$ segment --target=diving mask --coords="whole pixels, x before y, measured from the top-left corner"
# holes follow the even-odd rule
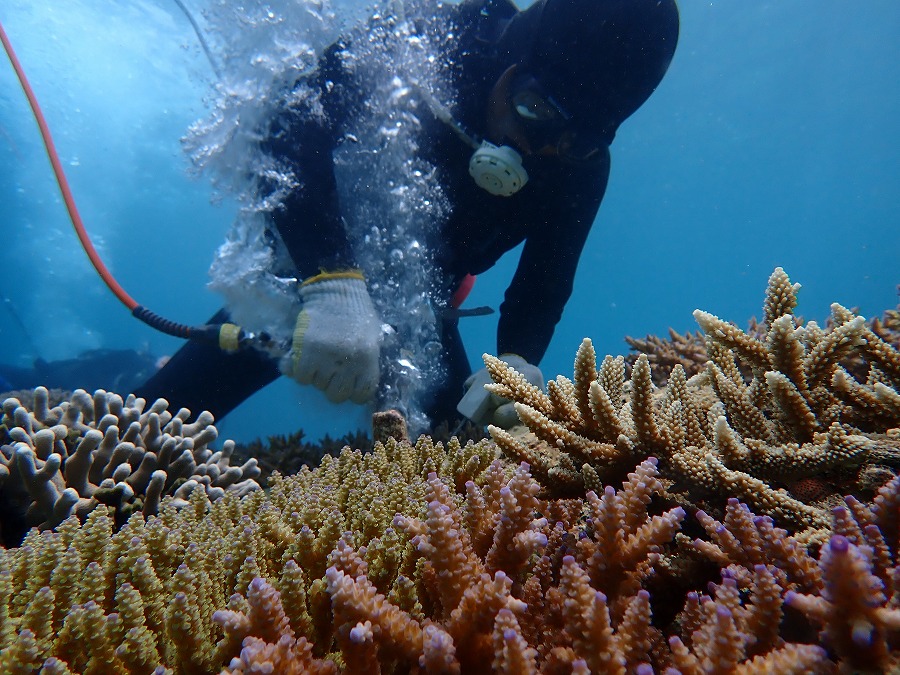
[[[571,162],[588,162],[599,156],[604,145],[597,135],[581,132],[571,124],[571,118],[556,101],[543,90],[537,80],[529,76],[522,78],[518,73],[518,65],[513,65],[501,76],[491,93],[489,137],[510,140],[527,154],[554,155]],[[485,140],[480,142],[466,131],[453,117],[450,111],[440,103],[424,88],[419,88],[419,93],[437,118],[449,126],[460,138],[475,150],[469,161],[469,172],[478,186],[494,196],[512,196],[522,189],[529,179],[520,152],[509,145],[497,145]]]
[[[527,145],[524,150],[540,155],[555,155],[564,160],[577,163],[588,162],[599,157],[605,144],[600,135],[579,127],[572,117],[540,84],[535,78],[527,76],[511,86],[511,92],[509,98],[509,108],[521,130],[519,135],[523,137],[522,145]]]

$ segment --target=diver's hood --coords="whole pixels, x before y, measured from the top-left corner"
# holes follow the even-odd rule
[[[611,142],[619,125],[643,104],[661,81],[673,56],[678,37],[679,19],[674,0],[540,0],[511,19],[497,42],[495,53],[508,64],[521,63],[573,118],[576,125],[590,128]]]

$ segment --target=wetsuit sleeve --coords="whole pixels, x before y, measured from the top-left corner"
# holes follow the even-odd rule
[[[546,351],[572,291],[576,269],[587,237],[606,189],[609,173],[609,151],[593,172],[583,174],[577,183],[569,181],[568,185],[531,225],[515,274],[501,305],[498,329],[498,353],[512,353],[520,355],[532,364],[539,364]]]
[[[290,174],[293,186],[271,214],[272,223],[283,241],[301,278],[313,275],[322,269],[330,270],[355,266],[341,215],[341,210],[334,170],[333,154],[343,130],[352,93],[340,64],[339,51],[344,47],[339,43],[326,51],[315,74],[295,86],[279,115],[272,121],[263,150],[273,159],[280,172]],[[278,188],[270,184],[270,191]]]

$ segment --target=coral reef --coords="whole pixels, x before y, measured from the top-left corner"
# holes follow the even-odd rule
[[[683,334],[679,333],[670,327],[668,339],[651,334],[641,339],[625,335],[625,341],[633,351],[624,358],[628,370],[632,369],[640,355],[645,355],[651,366],[654,385],[664,386],[675,367],[680,365],[689,378],[702,371],[708,359],[704,337],[701,331],[688,332]],[[748,333],[753,334],[748,328]]]
[[[704,674],[895,672],[900,666],[900,477],[893,475],[900,437],[898,352],[860,318],[836,305],[826,329],[794,318],[795,286],[777,269],[766,294],[764,334],[750,335],[705,313],[696,314],[706,335],[707,365],[692,378],[676,366],[665,387],[654,387],[649,360],[638,359],[628,379],[623,358],[597,359],[588,341],[578,350],[574,379],[555,378],[545,392],[489,356],[495,392],[513,399],[528,428],[477,442],[406,440],[394,415],[369,451],[346,448],[290,475],[273,472],[266,490],[214,490],[211,420],[201,414],[192,426],[184,416],[104,393],[63,403],[53,415],[39,390],[32,412],[11,402],[3,408],[14,441],[2,490],[24,479],[11,457],[29,453],[55,490],[87,437],[116,426],[110,457],[87,453],[116,486],[141,470],[131,451],[110,467],[120,443],[155,453],[152,440],[169,433],[195,459],[194,487],[181,493],[176,480],[148,510],[137,491],[128,501],[97,502],[54,523],[41,505],[29,506],[36,523],[18,547],[0,550],[0,673],[347,673],[527,673]],[[846,358],[858,358],[864,371],[846,371]]]
[[[292,475],[305,466],[312,468],[318,465],[324,456],[337,454],[345,447],[369,452],[373,446],[373,439],[362,430],[336,438],[326,435],[316,442],[306,441],[306,433],[302,429],[287,435],[271,435],[264,441],[260,439],[244,444],[236,444],[232,458],[233,462],[242,463],[252,458],[257,460],[261,471],[258,481],[263,484],[274,471],[284,475]],[[457,425],[452,431],[445,420],[430,431],[429,436],[436,442],[448,443],[454,436],[463,446],[470,440],[477,442],[487,437],[484,429],[468,421]],[[385,441],[388,436],[399,440],[403,435],[399,424],[396,429],[390,426],[375,428],[381,423],[373,415],[373,433],[385,429],[378,440]]]
[[[720,513],[728,496],[741,498],[757,510],[797,529],[826,527],[830,502],[845,492],[855,492],[889,476],[900,460],[900,353],[868,327],[863,318],[838,305],[832,305],[832,320],[826,329],[811,321],[802,326],[794,314],[797,287],[779,267],[770,277],[764,309],[764,337],[755,337],[704,311],[693,314],[706,335],[706,366],[690,379],[680,364],[674,367],[665,389],[654,386],[648,357],[639,356],[627,381],[623,359],[607,356],[599,366],[591,341],[585,338],[576,356],[573,380],[557,376],[544,391],[530,384],[503,361],[486,354],[484,360],[495,382],[486,388],[515,402],[518,415],[532,433],[519,437],[495,427],[488,428],[497,443],[511,458],[529,462],[535,475],[552,495],[577,495],[619,478],[644,457],[657,456],[670,495],[684,504]],[[857,380],[840,364],[850,356],[865,364],[865,380]]]
[[[317,442],[306,441],[306,434],[301,428],[292,433],[285,435],[271,435],[264,441],[260,439],[244,444],[236,444],[232,458],[239,462],[256,459],[261,472],[259,480],[263,484],[274,471],[284,475],[292,475],[304,466],[313,467],[318,466],[324,456],[339,454],[344,447],[365,451],[371,451],[373,444],[371,438],[361,430],[333,439],[327,434]]]
[[[183,509],[166,496],[156,517],[137,513],[116,533],[106,506],[93,510],[82,525],[73,515],[54,530],[32,530],[20,547],[0,554],[0,672],[143,673],[410,673],[590,673],[803,673],[895,666],[893,643],[898,626],[893,574],[900,478],[883,487],[872,509],[851,503],[817,562],[798,541],[733,499],[724,523],[697,514],[711,535],[691,541],[680,533],[687,516],[681,506],[659,510],[664,488],[654,460],[642,461],[619,488],[587,493],[584,500],[543,499],[526,466],[502,462],[491,443],[439,446],[424,438],[412,445],[391,440],[367,454],[349,450],[293,477],[274,476],[271,491],[210,501],[203,490],[194,490]],[[708,585],[703,575],[684,576],[688,557],[709,564],[720,581]]]
[[[701,331],[680,333],[669,327],[668,339],[651,334],[641,339],[625,335],[625,341],[633,351],[625,356],[626,372],[630,371],[641,354],[646,355],[651,365],[653,382],[658,386],[664,386],[676,365],[681,365],[688,377],[700,373],[708,360],[704,335]],[[900,304],[894,309],[886,310],[882,316],[871,319],[868,323],[870,329],[880,338],[900,350]],[[851,357],[842,362],[842,365],[859,379],[865,379],[866,367],[865,362]],[[764,338],[765,334],[764,328],[753,318],[745,331],[749,335],[758,338]],[[797,316],[797,322],[802,323],[802,319]]]
[[[157,512],[162,495],[171,494],[178,504],[185,504],[192,491],[200,486],[214,500],[231,491],[240,496],[259,488],[256,460],[252,458],[239,467],[229,465],[234,444],[228,440],[218,452],[208,447],[218,436],[211,414],[203,412],[191,423],[186,408],[172,414],[163,398],[147,408],[145,401],[131,396],[123,400],[120,396],[99,390],[92,396],[83,390],[76,390],[69,399],[51,407],[48,390],[40,386],[34,390],[31,409],[25,407],[17,398],[7,398],[2,404],[2,424],[8,441],[0,447],[0,503],[4,508],[3,539],[6,544],[17,543],[28,527],[53,528],[73,513],[83,518],[99,504],[113,505],[118,522],[124,522],[135,509],[149,516]]]
[[[897,573],[900,568],[900,531],[897,524],[900,511],[900,478],[895,478],[880,489],[871,506],[865,505],[852,496],[845,497],[844,504],[833,510],[833,534],[821,554],[819,564],[822,582],[820,594],[791,590],[784,596],[785,604],[802,612],[821,629],[822,642],[843,660],[857,668],[877,671],[896,661],[889,651],[897,648],[900,631],[900,596]]]
[[[240,496],[230,492],[213,502],[204,490],[192,490],[184,507],[172,496],[163,497],[158,515],[148,516],[136,511],[117,532],[109,507],[101,505],[90,512],[83,523],[73,514],[54,529],[31,530],[20,547],[0,554],[0,672],[35,672],[51,657],[75,672],[149,673],[159,666],[179,673],[218,672],[227,666],[233,672],[250,672],[261,663],[279,664],[277,672],[305,672],[310,663],[328,673],[328,658],[346,667],[357,655],[351,646],[364,629],[354,632],[332,617],[332,592],[339,595],[337,582],[329,580],[338,570],[396,602],[418,622],[423,615],[416,589],[427,587],[435,572],[417,572],[418,551],[392,523],[405,517],[409,529],[426,523],[428,495],[436,489],[457,510],[467,484],[490,479],[490,487],[477,488],[492,505],[499,505],[504,488],[537,490],[524,473],[518,477],[496,462],[497,449],[487,441],[462,447],[453,441],[445,448],[423,438],[415,445],[390,441],[367,454],[346,449],[338,457],[325,457],[320,467],[286,478],[274,473],[268,489]],[[483,584],[501,594],[509,590],[502,571],[483,582],[483,573],[465,598],[475,612]],[[438,598],[422,593],[422,601],[436,602]],[[288,621],[277,619],[279,603]],[[438,473],[450,482],[441,489]]]

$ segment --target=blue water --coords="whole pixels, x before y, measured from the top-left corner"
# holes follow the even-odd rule
[[[608,191],[579,268],[574,293],[542,366],[545,377],[569,373],[580,339],[589,335],[600,353],[626,353],[623,336],[695,330],[691,312],[699,307],[742,325],[761,310],[767,276],[780,264],[802,287],[799,312],[822,322],[832,301],[859,308],[866,317],[896,305],[900,270],[900,86],[900,5],[894,0],[869,0],[851,8],[837,0],[738,3],[681,0],[681,42],[668,74],[652,98],[621,128],[612,149],[613,165]],[[238,213],[238,202],[204,173],[196,176],[180,141],[194,123],[210,117],[212,71],[183,13],[169,0],[147,2],[4,0],[0,17],[42,103],[84,220],[101,254],[122,285],[142,304],[174,320],[201,323],[218,308],[222,299],[206,288],[209,266]],[[28,107],[7,61],[0,59],[0,229],[3,239],[2,296],[9,298],[27,333],[4,305],[0,310],[0,361],[26,366],[34,357],[58,360],[95,347],[132,348],[162,355],[178,349],[178,341],[158,334],[134,320],[97,278],[73,235]],[[219,426],[225,436],[242,440],[304,428],[312,438],[367,427],[368,410],[352,405],[331,406],[320,394],[282,379],[240,407]],[[498,306],[515,266],[515,251],[479,280],[466,306]],[[495,316],[465,319],[462,328],[474,367],[483,351],[494,352]],[[206,16],[200,2],[187,2],[210,33],[213,49],[225,50],[227,3],[212,3]],[[243,3],[265,20],[313,21],[298,2]],[[348,1],[306,27],[309,40],[321,39],[361,9]],[[264,59],[273,50],[265,32],[243,31],[245,52]],[[223,59],[223,68],[240,68],[242,61]]]

